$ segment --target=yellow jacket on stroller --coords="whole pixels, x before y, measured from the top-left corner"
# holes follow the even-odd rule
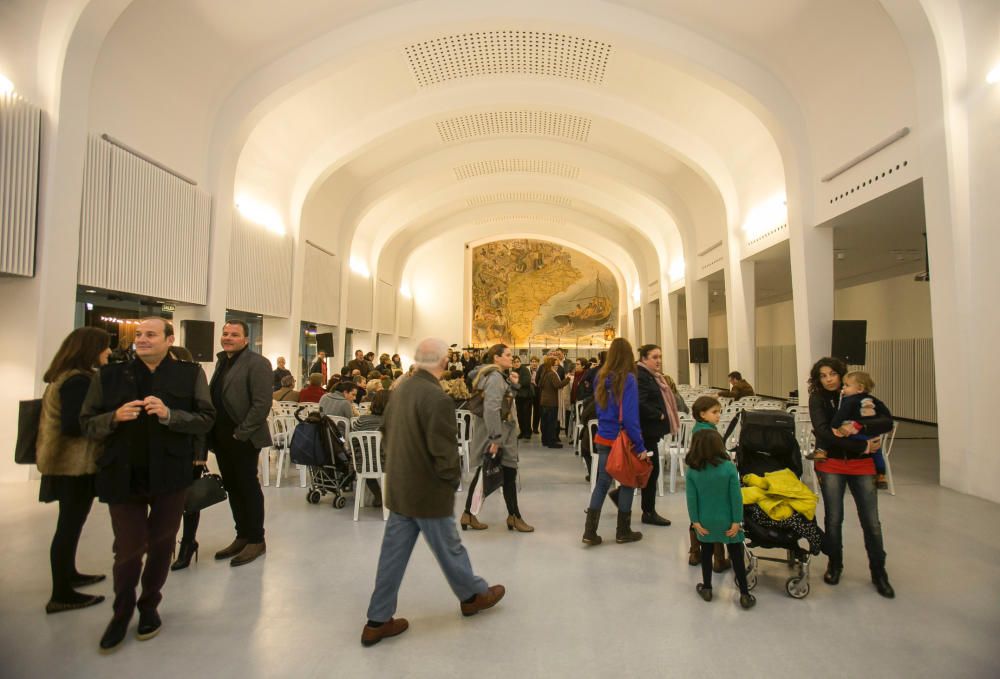
[[[772,520],[781,521],[787,519],[796,511],[808,520],[814,519],[818,498],[789,468],[778,471],[767,473],[763,477],[753,474],[747,474],[741,479],[745,485],[741,489],[744,505],[757,504]]]

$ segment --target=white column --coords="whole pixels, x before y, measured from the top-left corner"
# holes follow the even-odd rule
[[[730,371],[739,371],[750,384],[756,384],[755,290],[755,262],[751,260],[741,260],[739,254],[739,245],[735,237],[730,235],[729,260],[725,271],[726,286],[728,351]]]
[[[669,293],[665,284],[661,284],[660,309],[660,324],[661,346],[663,357],[663,372],[676,380],[678,363],[677,324],[678,316],[678,306],[677,295]]]
[[[833,247],[833,234],[831,229],[804,225],[795,201],[789,196],[790,259],[792,279],[797,373],[800,399],[805,400],[808,392],[808,378],[811,367],[816,360],[830,354],[834,301]]]

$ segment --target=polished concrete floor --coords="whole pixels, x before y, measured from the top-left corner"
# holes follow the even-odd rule
[[[839,587],[826,586],[821,577],[825,559],[817,560],[808,598],[795,601],[783,592],[788,571],[782,564],[763,564],[755,610],[739,609],[731,576],[716,576],[716,600],[706,604],[693,592],[699,571],[686,565],[686,510],[683,492],[659,499],[658,509],[676,522],[670,528],[648,528],[640,543],[587,548],[580,543],[588,489],[580,461],[568,450],[556,452],[529,445],[522,448],[521,509],[538,532],[522,535],[504,530],[502,498],[490,498],[481,515],[490,530],[461,533],[477,572],[491,582],[507,585],[508,595],[496,609],[465,619],[424,543],[418,543],[401,592],[398,614],[411,620],[408,633],[365,650],[359,643],[383,526],[379,510],[365,509],[359,522],[351,521],[351,507],[308,506],[299,487],[266,488],[268,555],[256,563],[235,570],[210,556],[232,538],[228,508],[220,505],[204,513],[200,535],[202,561],[169,577],[161,610],[165,627],[157,638],[142,643],[131,637],[112,657],[98,655],[97,642],[110,614],[110,604],[47,617],[43,611],[49,588],[47,552],[56,507],[38,504],[35,482],[0,486],[0,523],[6,552],[0,562],[0,675],[4,677],[413,677],[804,676],[827,677],[1000,677],[1000,506],[937,487],[935,429],[903,424],[894,455],[899,494],[879,496],[895,601],[878,597],[869,581],[860,530],[851,508],[845,525],[846,571]],[[79,568],[111,573],[111,534],[106,506],[95,505],[81,543]],[[601,533],[613,538],[613,522],[605,519]],[[90,589],[111,596],[110,581]]]

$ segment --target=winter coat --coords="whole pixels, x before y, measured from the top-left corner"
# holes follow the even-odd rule
[[[497,366],[488,364],[477,367],[471,374],[474,388],[483,390],[483,417],[473,416],[470,449],[472,455],[483,453],[480,463],[485,459],[485,448],[490,443],[496,443],[500,446],[501,466],[516,468],[519,462],[516,417],[516,410],[512,404],[514,392],[508,379]],[[504,400],[511,399],[510,410],[504,420],[501,412]]]

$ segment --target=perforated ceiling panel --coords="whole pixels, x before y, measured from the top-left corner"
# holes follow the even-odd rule
[[[548,111],[494,111],[458,116],[437,122],[436,126],[439,134],[444,142],[458,141],[476,137],[523,135],[560,137],[570,140],[584,142],[588,141],[591,124],[590,118],[564,113]]]
[[[510,202],[541,202],[566,207],[572,207],[572,200],[566,197],[542,192],[525,191],[519,192],[513,191],[480,195],[467,200],[467,204],[472,208],[495,203]]]
[[[556,217],[541,215],[501,215],[499,216],[488,217],[476,220],[476,224],[520,223],[542,223],[558,225],[565,223],[566,220]]]
[[[502,30],[455,34],[409,45],[404,49],[418,86],[423,87],[457,79],[479,76],[510,74],[552,76],[597,84],[603,83],[608,59],[611,51],[611,44],[563,33],[511,30]]]
[[[579,175],[579,168],[568,163],[557,161],[521,159],[500,159],[471,162],[455,167],[454,171],[457,179],[462,180],[483,176],[507,173],[525,173],[553,175],[572,179],[576,179]]]

